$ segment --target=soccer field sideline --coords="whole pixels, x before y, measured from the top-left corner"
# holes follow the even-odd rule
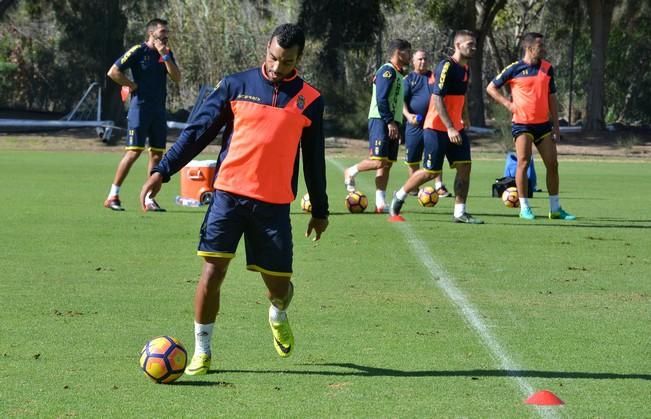
[[[480,313],[456,285],[454,279],[446,271],[432,256],[427,250],[427,246],[413,231],[407,221],[403,223],[393,223],[402,235],[404,240],[410,247],[415,255],[430,275],[431,279],[438,288],[442,290],[447,299],[455,305],[464,319],[471,327],[479,337],[483,344],[502,369],[507,372],[508,377],[514,379],[522,395],[527,398],[535,392],[533,386],[523,377],[513,374],[514,371],[520,371],[524,369],[515,363],[509,354],[491,333],[486,325],[481,319]],[[561,417],[554,408],[534,406],[540,417],[547,418],[556,418]],[[342,176],[341,186],[343,187],[343,175],[345,168],[338,160],[327,158],[328,163],[336,167]],[[361,181],[366,187],[366,181]]]

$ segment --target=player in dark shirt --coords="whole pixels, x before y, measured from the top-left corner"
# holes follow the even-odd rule
[[[455,34],[454,41],[455,52],[451,58],[440,61],[435,70],[435,82],[432,92],[433,98],[424,123],[424,145],[423,168],[415,172],[395,194],[390,207],[391,220],[404,221],[399,215],[408,193],[433,178],[442,171],[444,157],[448,160],[450,167],[456,169],[454,194],[455,198],[453,221],[458,223],[475,224],[483,224],[483,222],[466,211],[466,204],[469,188],[471,165],[470,142],[464,128],[469,125],[465,99],[469,77],[468,61],[473,57],[476,47],[476,41],[473,32],[461,30]]]
[[[405,162],[408,168],[408,175],[410,176],[419,169],[423,154],[424,140],[423,126],[431,98],[431,86],[434,82],[434,76],[429,67],[428,55],[423,49],[418,49],[413,53],[412,60],[414,70],[405,77],[403,81],[404,98],[403,113],[405,120]],[[442,172],[434,178],[435,189],[439,197],[446,197],[450,195],[442,180]],[[409,191],[415,195],[418,191]]]
[[[270,302],[269,316],[274,348],[281,357],[291,356],[294,349],[294,338],[286,313],[293,295],[292,272],[293,248],[290,218],[290,203],[295,199],[299,164],[299,147],[302,152],[304,177],[312,205],[312,213],[305,236],[315,233],[315,240],[319,240],[328,225],[323,125],[324,102],[319,92],[299,77],[295,68],[302,54],[305,41],[303,32],[297,25],[285,24],[276,28],[267,46],[266,57],[263,66],[225,77],[202,105],[198,113],[153,171],[141,191],[141,204],[146,207],[145,199],[148,194],[155,196],[166,181],[195,157],[224,129],[222,147],[219,154],[214,182],[215,192],[201,228],[198,255],[204,258],[203,270],[195,294],[195,353],[185,372],[190,375],[203,375],[209,371],[211,360],[211,338],[220,303],[220,289],[241,237],[245,238],[247,269],[259,272],[267,288]]]
[[[560,205],[559,192],[559,178],[556,142],[560,141],[560,133],[558,115],[558,106],[552,64],[543,59],[545,52],[542,33],[528,33],[523,37],[524,55],[523,59],[509,65],[487,86],[488,94],[512,113],[512,133],[517,156],[516,181],[520,203],[520,218],[533,221],[535,217],[528,200],[528,180],[527,171],[531,160],[532,144],[535,144],[546,167],[546,180],[549,197],[549,219],[576,220],[575,216],[565,211]],[[512,100],[500,93],[499,89],[505,85],[510,85]]]
[[[109,194],[103,206],[116,211],[124,211],[119,196],[120,189],[131,168],[144,149],[147,138],[149,145],[148,172],[159,162],[165,150],[167,132],[165,103],[167,90],[166,84],[168,74],[174,82],[179,83],[181,79],[181,74],[168,44],[169,34],[167,21],[160,19],[152,19],[147,25],[147,41],[132,47],[115,62],[108,72],[108,76],[117,83],[131,91],[131,97],[128,116],[126,151],[117,168]],[[148,197],[146,211],[164,211],[153,198]],[[131,71],[132,80],[125,75],[126,69]]]

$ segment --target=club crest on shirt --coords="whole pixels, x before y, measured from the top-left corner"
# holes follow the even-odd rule
[[[299,95],[297,99],[297,105],[298,109],[303,110],[305,105],[305,99],[303,95]]]
[[[388,70],[383,73],[383,78],[392,78],[392,73]]]

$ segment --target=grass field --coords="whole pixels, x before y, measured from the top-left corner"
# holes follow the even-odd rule
[[[580,217],[575,223],[549,220],[523,221],[489,194],[491,183],[502,172],[502,160],[478,160],[474,163],[469,210],[487,223],[478,227],[451,223],[453,199],[444,199],[433,209],[419,208],[412,198],[403,209],[407,223],[392,224],[382,215],[345,213],[341,169],[355,159],[330,158],[328,167],[331,225],[319,243],[302,237],[308,218],[294,204],[295,268],[296,296],[289,313],[297,342],[296,354],[287,360],[276,357],[266,319],[268,305],[259,276],[245,270],[243,248],[232,264],[223,289],[222,311],[215,334],[213,371],[204,377],[182,377],[175,385],[155,385],[138,369],[138,352],[149,338],[166,333],[178,337],[192,351],[192,299],[202,261],[194,254],[204,209],[176,207],[172,202],[179,189],[178,177],[165,187],[158,201],[169,209],[164,215],[137,211],[137,195],[144,176],[144,159],[138,162],[122,191],[126,213],[114,213],[101,207],[119,157],[117,153],[4,151],[0,153],[1,224],[0,229],[0,417],[557,417],[651,417],[651,232],[650,163],[581,160],[561,162],[562,205]],[[522,403],[531,391],[549,389],[566,402],[565,406],[542,408]],[[360,174],[357,185],[373,199],[372,175]],[[532,203],[539,217],[547,213],[546,194],[537,194]],[[401,165],[393,172],[392,190],[405,178]],[[544,168],[538,164],[538,175],[544,185]],[[447,184],[452,185],[452,172],[446,171]]]

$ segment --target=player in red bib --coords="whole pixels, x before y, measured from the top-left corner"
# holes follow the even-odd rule
[[[312,205],[312,214],[305,236],[315,233],[317,241],[328,225],[323,126],[323,100],[319,92],[299,77],[295,68],[302,54],[305,42],[304,32],[297,25],[285,24],[276,28],[267,45],[266,57],[262,66],[225,77],[206,100],[177,141],[154,169],[141,191],[141,202],[144,208],[146,195],[156,196],[162,185],[213,141],[224,127],[224,132],[214,180],[215,192],[201,227],[197,254],[205,260],[195,295],[195,353],[185,372],[190,375],[207,374],[211,361],[211,338],[220,303],[220,290],[230,263],[243,236],[245,241],[247,269],[259,272],[267,288],[270,302],[269,318],[275,350],[282,357],[290,356],[294,350],[294,338],[286,313],[293,295],[292,272],[293,248],[290,218],[290,204],[296,196],[300,149],[302,156],[304,177]]]
[[[423,167],[412,174],[405,183],[395,194],[390,206],[390,213],[393,219],[400,214],[403,205],[410,191],[431,180],[441,173],[445,157],[452,168],[456,169],[454,188],[455,201],[453,221],[457,223],[474,224],[483,224],[483,221],[466,212],[466,204],[469,188],[471,165],[471,151],[469,139],[464,128],[469,125],[465,99],[469,78],[468,62],[474,55],[476,48],[476,40],[472,31],[460,30],[455,34],[454,41],[455,52],[452,57],[441,61],[437,66],[434,75],[435,81],[429,108],[424,124],[424,144]]]
[[[559,197],[559,175],[556,142],[560,141],[560,135],[558,115],[558,105],[552,65],[544,59],[545,51],[542,33],[528,33],[523,38],[524,58],[506,67],[487,87],[488,94],[512,113],[512,131],[517,157],[516,182],[520,203],[520,218],[534,220],[535,216],[529,204],[527,171],[532,152],[532,144],[535,144],[546,167],[546,180],[550,204],[549,219],[576,220],[575,216],[567,212],[561,207]],[[507,84],[511,90],[511,100],[499,92],[499,88]]]

